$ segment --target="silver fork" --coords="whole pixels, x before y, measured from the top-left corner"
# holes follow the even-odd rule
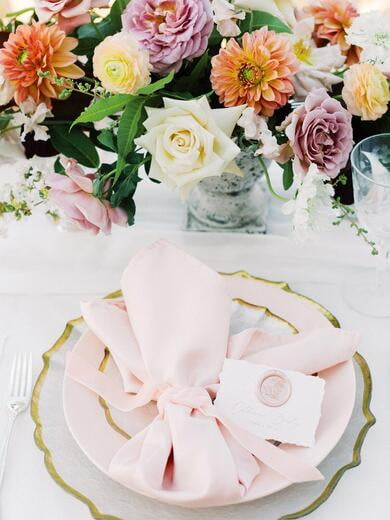
[[[32,386],[32,354],[28,354],[16,353],[13,359],[10,378],[9,389],[9,396],[7,404],[8,414],[8,419],[5,431],[0,441],[0,487],[3,479],[6,463],[7,454],[9,442],[15,420],[19,414],[26,410],[30,402]]]

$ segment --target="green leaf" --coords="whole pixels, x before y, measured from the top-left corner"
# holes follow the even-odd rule
[[[62,174],[64,174],[65,173],[65,169],[61,162],[59,157],[57,157],[54,165],[54,169],[55,173]]]
[[[115,137],[112,130],[110,129],[104,129],[98,134],[97,139],[101,145],[103,145],[105,148],[115,152],[116,148]]]
[[[174,76],[174,71],[171,71],[168,75],[162,78],[157,81],[146,86],[142,88],[137,91],[137,95],[149,95],[160,90],[166,85],[170,83],[173,80]]]
[[[112,6],[110,15],[113,26],[116,30],[116,31],[120,31],[122,29],[122,25],[121,18],[123,12],[127,6],[129,2],[129,0],[116,0]]]
[[[75,124],[93,122],[99,121],[105,117],[109,116],[123,109],[131,100],[136,98],[129,94],[117,94],[105,99],[100,99],[94,102],[86,108],[74,122],[72,128]]]
[[[292,162],[291,160],[286,163],[282,165],[281,165],[283,169],[283,186],[285,190],[287,190],[291,187],[293,183],[294,177]]]
[[[111,196],[110,201],[113,207],[117,207],[122,205],[124,200],[127,199],[132,198],[136,190],[138,182],[141,180],[138,176],[138,164],[133,164],[126,166],[123,172],[123,178],[122,182],[118,183]]]
[[[87,136],[79,129],[69,130],[68,126],[64,125],[54,125],[49,128],[51,143],[58,152],[63,154],[76,160],[82,165],[95,168],[99,166],[99,157],[95,147]]]
[[[191,80],[195,82],[199,80],[205,73],[208,67],[210,59],[209,55],[209,51],[207,50],[199,59],[196,64],[190,75]]]
[[[0,117],[0,131],[5,130],[8,126],[10,122],[12,119],[12,115],[10,114],[2,114]]]
[[[96,47],[100,42],[100,40],[96,38],[82,38],[84,39],[80,39],[78,45],[73,51],[76,55],[81,56],[91,55],[93,54]]]
[[[269,13],[261,11],[252,11],[251,15],[252,15],[250,32],[256,30],[264,26],[267,26],[269,30],[272,30],[278,33],[287,33],[292,34],[292,30],[284,23],[278,18],[274,16]]]
[[[96,39],[100,42],[108,36],[115,34],[117,32],[114,27],[110,17],[108,17],[97,23],[93,23],[85,24],[81,26],[77,29],[77,34],[79,41],[80,39],[89,38]]]
[[[134,146],[134,139],[136,136],[141,116],[145,101],[143,98],[134,97],[131,102],[128,103],[123,113],[119,124],[117,138],[118,136],[118,157],[116,174],[114,180],[114,185],[117,181],[122,171],[126,164],[126,158]]]
[[[223,38],[216,28],[215,25],[208,41],[208,46],[211,47],[216,46],[220,46],[221,43]]]

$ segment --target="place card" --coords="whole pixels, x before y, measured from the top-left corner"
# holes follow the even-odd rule
[[[220,377],[220,386],[214,404],[223,415],[241,427],[261,438],[309,447],[315,443],[315,434],[321,415],[321,407],[324,394],[325,381],[319,377],[309,376],[296,371],[282,370],[267,366],[254,364],[246,361],[226,359]]]

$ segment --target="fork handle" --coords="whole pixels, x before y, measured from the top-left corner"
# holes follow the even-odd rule
[[[11,435],[14,423],[18,413],[10,409],[8,417],[7,423],[1,439],[0,452],[0,487],[1,487],[3,480],[6,464],[9,442]]]

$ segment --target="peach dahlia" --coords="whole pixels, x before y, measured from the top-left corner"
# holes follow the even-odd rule
[[[71,52],[78,44],[77,39],[69,37],[55,25],[48,26],[40,23],[34,23],[30,25],[19,25],[15,33],[11,33],[0,52],[0,65],[3,69],[3,74],[15,87],[15,101],[19,104],[31,96],[37,104],[43,102],[50,108],[52,98],[57,98],[65,87],[55,82],[56,78],[66,78],[77,79],[82,77],[85,73],[75,63],[77,56]]]
[[[303,8],[299,17],[314,17],[315,25],[313,36],[318,46],[322,46],[329,43],[333,45],[338,44],[343,54],[347,56],[347,63],[351,64],[357,61],[358,52],[355,46],[350,46],[346,40],[346,30],[351,26],[353,19],[359,15],[358,11],[349,0],[319,0],[314,4]]]
[[[265,116],[271,116],[275,110],[285,105],[294,91],[291,78],[298,70],[298,62],[292,50],[289,38],[271,31],[266,26],[259,30],[244,34],[242,40],[242,47],[234,38],[228,41],[226,47],[221,49],[218,55],[212,58],[211,83],[221,102],[227,107],[246,104]]]

